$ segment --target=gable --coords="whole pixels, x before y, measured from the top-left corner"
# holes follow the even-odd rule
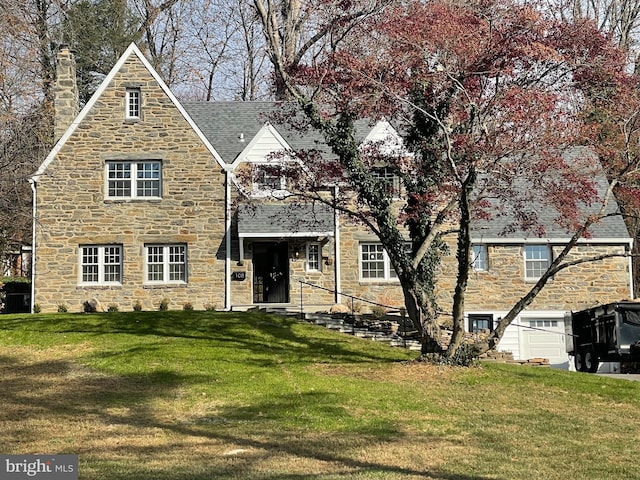
[[[168,105],[174,107],[219,165],[224,166],[221,158],[155,70],[140,51],[136,45],[132,43],[123,54],[93,95],[49,153],[32,178],[36,182],[69,140],[83,124],[98,115],[102,118],[107,113],[102,110],[109,102],[109,96],[122,95],[122,108],[118,115],[124,115],[124,89],[132,86],[139,87],[142,83],[151,93],[150,98],[164,106]],[[155,127],[159,132],[163,125],[163,117],[159,115]]]
[[[268,124],[263,126],[240,154],[233,163],[234,167],[238,165],[242,162],[263,162],[268,161],[271,154],[284,151],[290,149],[287,143],[278,132],[275,128]],[[247,140],[243,138],[241,141]]]

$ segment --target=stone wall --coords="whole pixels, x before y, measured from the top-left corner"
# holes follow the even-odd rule
[[[181,308],[187,301],[199,309],[207,305],[224,307],[224,254],[219,258],[225,231],[225,175],[184,118],[137,57],[132,55],[49,165],[37,184],[37,199],[35,279],[35,301],[43,312],[55,311],[62,303],[71,311],[81,311],[85,301],[95,297],[103,305],[117,305],[121,311],[131,310],[138,301],[145,310],[157,309],[163,298],[169,299],[169,308]],[[162,164],[162,198],[158,200],[110,200],[105,198],[105,164],[106,160],[160,160]],[[80,245],[120,244],[123,248],[123,285],[105,287],[80,285]],[[169,244],[182,243],[187,245],[188,263],[188,280],[185,284],[147,285],[144,276],[144,246],[149,243]],[[138,121],[125,121],[125,87],[140,88],[142,95],[142,118]]]
[[[546,310],[576,310],[602,303],[622,300],[630,298],[630,282],[628,258],[616,257],[594,262],[576,265],[561,271],[545,286],[529,309]],[[508,309],[532,287],[533,283],[524,279],[523,244],[488,245],[489,267],[487,271],[471,273],[466,294],[466,311],[503,311]],[[397,281],[372,281],[360,279],[358,254],[360,242],[377,242],[376,237],[363,231],[362,227],[350,224],[344,218],[341,227],[341,271],[342,291],[359,296],[371,301],[397,306],[403,305],[402,291]],[[450,243],[451,254],[444,258],[438,274],[438,281],[436,293],[439,307],[446,312],[450,312],[456,277],[455,245]],[[616,246],[593,244],[576,246],[568,260],[573,260],[608,253],[624,253],[624,246]],[[563,246],[553,246],[553,250],[556,255]]]

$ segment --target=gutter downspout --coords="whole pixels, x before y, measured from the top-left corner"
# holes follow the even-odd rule
[[[225,265],[225,302],[224,311],[231,311],[231,172],[227,167],[225,170],[226,175],[225,178],[225,242],[226,246]]]
[[[335,279],[335,297],[334,299],[336,304],[340,304],[341,278],[341,266],[340,243],[340,236],[339,213],[336,207],[334,210],[334,247],[335,267],[334,271]],[[338,185],[334,185],[334,202],[337,203],[338,193]]]
[[[37,183],[34,178],[30,178],[29,182],[33,193],[32,198],[32,241],[31,264],[31,283],[30,306],[30,313],[34,313],[35,296],[36,264],[36,257],[37,253],[36,242],[36,217]]]
[[[628,258],[629,285],[630,287],[630,299],[634,300],[634,291],[633,264],[632,257],[631,254]],[[629,240],[629,253],[633,252],[634,240],[635,239],[631,238]]]

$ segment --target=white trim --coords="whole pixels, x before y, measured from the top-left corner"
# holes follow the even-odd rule
[[[103,81],[90,99],[55,145],[49,154],[32,177],[33,181],[38,181],[40,177],[46,170],[49,165],[57,155],[70,137],[82,122],[128,59],[132,54],[136,55],[158,84],[188,123],[219,164],[221,168],[225,168],[225,163],[171,91],[139,49],[134,43],[131,43]]]
[[[549,267],[553,261],[553,252],[549,244],[541,243],[531,243],[523,245],[522,251],[524,274],[524,278],[525,282],[531,282],[539,280],[549,268]],[[543,274],[536,276],[528,276],[528,262],[533,262],[537,263],[546,261],[546,266],[543,270]],[[537,247],[543,247],[547,254],[545,259],[527,258],[527,247]]]
[[[282,151],[293,150],[286,141],[280,134],[271,124],[267,122],[263,126],[231,164],[231,168],[235,169],[242,163],[247,161],[247,158],[256,145],[261,142],[264,136],[268,133],[270,133],[282,147]],[[269,153],[274,153],[280,150],[274,150]],[[269,163],[266,158],[264,162]],[[250,163],[256,163],[255,161]]]
[[[189,263],[188,258],[189,252],[187,243],[146,243],[143,247],[144,276],[143,285],[184,285],[188,284],[189,272]],[[172,264],[170,261],[170,247],[184,247],[184,262],[178,264],[184,265],[184,279],[180,280],[170,280],[170,267]],[[162,248],[162,268],[163,280],[149,280],[149,248]]]
[[[630,290],[629,294],[632,301],[634,298],[634,283],[633,268],[632,257],[633,256],[629,255],[628,260],[629,285]],[[633,246],[634,240],[629,238],[628,247],[628,251],[630,254],[633,250]]]
[[[224,311],[231,311],[231,229],[232,225],[231,198],[231,172],[228,170],[225,171],[225,225],[226,229],[225,234],[226,251],[225,260],[225,304]],[[240,241],[240,254],[242,257],[242,241]]]
[[[339,212],[338,208],[334,208],[334,250],[335,266],[334,270],[335,282],[335,289],[336,291],[334,295],[336,303],[341,303],[341,297],[339,293],[341,290],[341,255],[340,250],[341,246],[340,244],[341,240],[339,220],[340,220]],[[334,200],[337,200],[339,187],[335,184],[334,189]]]
[[[32,179],[28,179],[33,193],[32,200],[32,243],[31,266],[31,288],[30,311],[32,314],[35,302],[36,267],[36,255],[37,251],[36,244],[36,236],[37,220],[36,216],[37,194],[37,183]]]
[[[238,237],[242,239],[257,238],[294,238],[317,237],[330,237],[334,235],[334,232],[331,231],[327,232],[288,232],[276,232],[254,233],[239,233]]]
[[[141,89],[138,87],[133,88],[129,87],[125,89],[125,119],[135,121],[140,120],[142,115],[142,98]],[[131,107],[132,99],[134,92],[137,97],[137,115],[131,115]]]
[[[98,244],[80,244],[78,247],[78,287],[106,286],[120,286],[123,284],[124,272],[124,245],[116,243],[112,244],[104,243]],[[105,281],[105,248],[118,248],[119,252],[119,281]],[[88,266],[96,264],[84,264],[83,260],[85,248],[93,248],[97,249],[98,268],[97,277],[97,281],[86,281],[83,279],[84,273],[82,268],[86,265]]]
[[[314,272],[312,273],[322,272],[322,246],[321,242],[315,241],[310,241],[305,243],[305,272]],[[317,262],[317,268],[310,268],[310,250],[312,246],[317,247],[317,257],[315,261]]]
[[[571,239],[568,237],[564,238],[560,237],[538,238],[516,237],[494,237],[472,236],[472,243],[493,244],[508,244],[512,245],[531,244],[556,244],[560,245],[569,243]],[[605,237],[601,238],[582,238],[578,240],[577,244],[596,244],[627,245],[634,240],[629,237]]]

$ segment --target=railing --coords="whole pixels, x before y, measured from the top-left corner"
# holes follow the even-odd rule
[[[302,280],[298,280],[300,287],[300,313],[304,314],[303,287],[305,285],[345,297],[350,300],[350,308],[352,316],[355,312],[355,301],[363,302],[372,305],[381,307],[393,311],[399,311],[404,318],[406,313],[404,307],[400,307],[382,304],[356,296],[348,294],[331,289],[319,286]]]
[[[310,283],[303,280],[298,280],[300,287],[300,318],[304,319],[304,299],[303,290],[305,285],[317,289],[332,293],[349,299],[351,316],[354,316],[356,312],[355,305],[355,301],[366,303],[370,305],[381,307],[389,311],[398,311],[402,319],[401,323],[402,327],[402,337],[406,345],[406,325],[407,321],[406,316],[406,309],[402,307],[387,305],[376,302],[360,297]],[[355,329],[355,322],[354,324],[354,331]]]

